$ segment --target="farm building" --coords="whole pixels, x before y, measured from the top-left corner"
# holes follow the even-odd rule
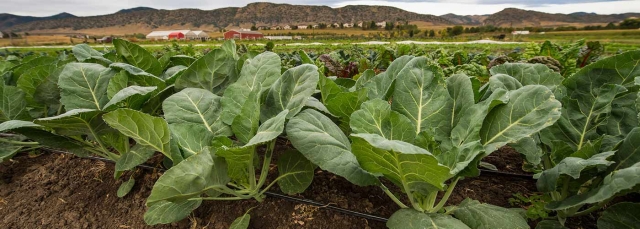
[[[291,36],[265,36],[264,38],[268,40],[291,40],[294,38]]]
[[[512,34],[515,35],[527,35],[531,33],[528,31],[513,31]]]
[[[354,24],[352,23],[344,23],[343,26],[345,28],[350,28],[354,27]]]
[[[208,39],[210,37],[206,32],[202,31],[191,31],[197,36],[194,38],[199,39]]]
[[[169,37],[170,34],[176,32],[182,33],[182,37],[184,38],[185,34],[186,34],[192,31],[189,30],[173,30],[169,31],[153,31],[146,36],[146,39],[153,40],[162,40],[175,39]]]
[[[299,24],[298,29],[306,29],[309,27],[306,25],[300,25]]]
[[[240,40],[249,39],[261,39],[265,37],[262,33],[254,31],[245,31],[231,30],[224,33],[224,38],[228,40],[229,39],[242,39]]]
[[[184,39],[186,35],[181,32],[172,32],[168,35],[168,39]]]
[[[383,21],[381,22],[374,23],[376,24],[376,26],[382,27],[386,26],[386,21]]]
[[[0,39],[3,38],[4,38],[5,34],[4,33],[0,31]]]
[[[286,30],[290,30],[293,28],[291,26],[287,25],[283,26],[283,29]]]

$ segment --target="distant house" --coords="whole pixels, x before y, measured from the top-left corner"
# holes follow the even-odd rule
[[[381,21],[383,22],[378,22],[377,21],[376,26],[382,27],[386,26],[386,21]]]
[[[196,35],[196,39],[208,39],[210,38],[209,34],[205,33],[207,32],[201,31],[191,31]]]
[[[287,25],[283,26],[283,29],[286,30],[291,30],[292,29],[291,26]]]
[[[306,25],[300,25],[299,24],[298,29],[306,29],[309,27]]]
[[[192,31],[188,30],[170,30],[168,31],[153,31],[147,35],[146,34],[146,39],[153,40],[164,40],[173,39],[168,36],[172,33],[178,32],[183,34],[183,39],[184,37],[184,35]]]
[[[344,23],[343,26],[345,28],[351,28],[355,25],[352,23]]]
[[[313,30],[314,29],[316,29],[320,26],[316,24],[317,25],[312,25]]]
[[[363,27],[363,22],[360,22],[356,25],[358,25],[358,27]]]
[[[515,35],[527,35],[531,33],[528,31],[513,31],[512,34]]]
[[[270,40],[291,40],[294,38],[291,36],[264,36],[265,39]]]
[[[259,25],[258,30],[269,30],[272,28],[268,26],[260,26]]]
[[[0,31],[0,39],[4,38],[5,35],[6,34]]]
[[[184,33],[184,37],[187,39],[192,40],[197,39],[197,35],[193,32],[195,31],[190,31],[186,33]]]
[[[235,30],[231,30],[224,33],[224,38],[228,40],[231,39],[238,39],[242,40],[249,39],[261,39],[265,37],[262,33],[255,31],[243,31]]]
[[[185,34],[181,32],[173,32],[168,35],[168,39],[183,39],[185,38]]]
[[[334,23],[333,26],[337,28],[341,27],[340,26],[340,24],[338,23]]]

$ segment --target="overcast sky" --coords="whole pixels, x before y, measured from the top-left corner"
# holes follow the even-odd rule
[[[313,5],[327,5],[333,7],[339,7],[347,5],[387,5],[418,13],[440,15],[451,13],[462,15],[489,14],[497,12],[508,7],[512,7],[554,13],[591,12],[602,14],[607,14],[633,12],[640,12],[640,0],[609,1],[605,0],[569,0],[565,1],[555,0],[454,0],[447,1],[443,0],[319,0],[276,0],[268,2]],[[196,8],[207,10],[225,7],[241,7],[256,0],[236,0],[232,1],[224,0],[0,0],[0,13],[8,13],[21,15],[44,16],[53,15],[62,12],[67,12],[79,16],[89,16],[113,13],[121,9],[144,6],[161,9]]]

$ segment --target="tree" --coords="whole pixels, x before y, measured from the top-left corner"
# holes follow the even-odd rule
[[[460,35],[464,32],[464,30],[463,26],[458,25],[456,26],[455,26],[451,29],[450,34],[451,36],[455,36]]]
[[[374,30],[378,28],[378,27],[375,22],[376,21],[371,21],[370,24],[369,28]]]
[[[434,30],[429,30],[429,35],[427,36],[431,37],[435,37],[435,35],[436,35]]]
[[[250,29],[253,31],[255,31],[259,29],[254,25],[252,25]]]

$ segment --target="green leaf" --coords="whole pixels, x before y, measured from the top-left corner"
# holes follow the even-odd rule
[[[598,166],[608,166],[614,163],[613,162],[606,160],[614,154],[614,152],[602,152],[604,153],[597,154],[588,159],[584,159],[575,157],[568,157],[564,159],[554,167],[546,170],[541,173],[539,179],[538,177],[537,186],[538,190],[542,192],[551,192],[556,190],[556,186],[561,175],[567,175],[575,179],[579,179],[582,171],[588,168]]]
[[[267,95],[265,102],[262,107],[261,112],[261,120],[266,120],[275,116],[284,110],[289,110],[287,117],[288,119],[296,115],[303,107],[307,100],[315,91],[319,78],[317,67],[315,65],[305,64],[287,70],[271,87]]]
[[[354,87],[355,90],[357,90],[365,87],[368,82],[374,77],[375,77],[375,73],[373,70],[369,69],[368,69],[364,71],[356,81],[356,83]]]
[[[560,117],[561,104],[555,99],[553,94],[548,88],[538,85],[529,85],[516,90],[509,92],[509,102],[505,104],[497,106],[491,110],[484,121],[480,134],[484,147],[487,152],[492,152],[508,143],[514,143],[522,138],[530,136],[555,123]]]
[[[23,147],[24,146],[17,145],[13,145],[13,144],[2,141],[0,141],[0,163],[6,162],[8,161],[20,151]],[[7,140],[19,141],[23,141],[25,137],[19,136],[17,137],[2,137]]]
[[[191,64],[175,82],[176,89],[193,88],[199,88],[214,92],[216,91],[215,88],[223,84],[227,78],[235,72],[235,59],[223,50],[221,49],[215,49]]]
[[[46,81],[47,78],[58,68],[54,65],[41,65],[28,70],[20,76],[17,81],[17,87],[21,89],[25,94],[25,98],[27,103],[33,106],[43,106],[35,101],[35,94],[37,91],[38,86]]]
[[[607,200],[619,194],[624,194],[632,190],[640,184],[640,176],[636,175],[640,173],[640,162],[629,167],[615,171],[606,176],[601,183],[601,185],[585,193],[569,197],[562,201],[556,202],[552,202],[546,205],[546,208],[552,210],[562,210],[582,205],[599,203]]]
[[[301,193],[305,191],[311,184],[314,176],[314,171],[317,166],[305,158],[301,153],[296,150],[289,150],[280,156],[278,160],[278,164],[279,177],[283,177],[278,181],[278,185],[283,193],[290,195]]]
[[[411,60],[403,70],[399,74],[395,84],[395,90],[393,96],[392,109],[408,117],[411,122],[416,126],[416,134],[422,131],[428,131],[432,133],[436,136],[447,136],[450,129],[451,107],[451,99],[442,81],[442,76],[437,66],[432,66],[427,64],[426,57],[418,57]]]
[[[131,178],[130,179],[126,181],[121,184],[117,191],[117,195],[120,199],[121,198],[127,195],[132,189],[135,184],[135,179]]]
[[[64,66],[57,68],[36,87],[34,95],[34,101],[41,104],[46,105],[52,106],[56,105],[59,106],[60,102],[60,90],[58,86],[59,76],[62,72],[64,68]]]
[[[169,169],[157,180],[147,200],[147,205],[160,201],[166,200],[171,201],[179,201],[197,197],[209,190],[214,190],[219,187],[226,185],[230,181],[226,174],[227,168],[223,159],[213,156],[207,149],[205,151],[190,157]]]
[[[536,165],[540,164],[545,153],[538,145],[537,141],[532,137],[525,137],[516,142],[508,145],[513,148],[518,152],[525,156],[527,162],[532,163],[530,164]]]
[[[327,109],[325,105],[317,99],[313,97],[309,97],[305,105],[307,107],[313,108],[324,113],[333,117],[337,117],[335,115],[331,114],[331,112]]]
[[[43,118],[34,120],[34,123],[40,125],[53,129],[57,134],[71,136],[88,135],[94,138],[98,138],[108,127],[101,119],[103,113],[99,110],[87,109],[75,109],[54,117]]]
[[[0,123],[0,132],[3,132],[11,130],[18,128],[33,127],[41,127],[41,126],[29,121],[14,120],[11,120],[7,121]]]
[[[107,65],[112,63],[111,61],[105,58],[104,58],[103,54],[89,46],[88,44],[77,44],[79,45],[75,45],[72,49],[72,52],[76,58],[79,62],[83,62],[87,60],[92,59],[97,60]]]
[[[250,219],[250,215],[247,213],[244,214],[244,215],[235,219],[230,226],[229,229],[246,229],[249,227]]]
[[[176,56],[171,56],[170,59],[171,63],[175,66],[179,65],[186,66],[190,66],[192,63],[196,61],[196,59],[192,57],[184,55],[174,55]]]
[[[430,214],[419,212],[413,209],[400,209],[391,216],[387,222],[386,226],[390,229],[471,229],[461,221],[452,217],[452,216],[444,214]]]
[[[530,228],[526,220],[518,212],[508,209],[488,204],[481,203],[475,200],[466,199],[452,210],[453,215],[460,220],[473,229],[528,229]]]
[[[166,224],[179,221],[185,218],[194,210],[199,207],[203,200],[188,200],[186,201],[175,202],[165,201],[160,201],[150,206],[147,211],[144,215],[144,220],[146,224],[151,225],[162,224]]]
[[[314,62],[307,54],[304,50],[299,50],[298,53],[300,57],[302,64],[314,64]]]
[[[112,127],[127,136],[134,139],[139,144],[150,147],[156,151],[160,152],[171,159],[174,159],[171,155],[170,141],[171,135],[166,121],[159,117],[155,117],[138,111],[127,109],[118,109],[103,115],[104,121]]]
[[[551,220],[543,220],[537,224],[535,229],[568,229],[568,228],[563,226],[559,221]]]
[[[163,90],[166,86],[166,83],[160,78],[155,75],[149,73],[144,71],[144,70],[128,64],[122,63],[112,63],[109,67],[117,70],[122,72],[123,71],[127,73],[128,84],[142,86],[155,86]]]
[[[145,49],[137,45],[127,41],[120,39],[114,39],[113,43],[117,53],[128,63],[154,75],[160,75],[163,69],[159,61],[150,53]]]
[[[251,138],[255,136],[256,133],[259,126],[260,112],[260,86],[258,85],[255,90],[251,91],[241,107],[240,113],[236,114],[231,124],[231,128],[236,137],[240,142],[244,144],[250,141]],[[221,98],[223,110],[221,116],[225,114],[231,114],[230,112],[225,113],[225,111],[229,111],[234,109],[234,107],[225,107],[224,105],[225,97]],[[230,89],[235,88],[236,85],[233,85],[227,89],[227,92],[231,92]],[[226,92],[225,95],[229,95]]]
[[[165,81],[167,85],[173,84],[178,77],[182,75],[187,68],[187,67],[180,65],[176,65],[178,66],[174,66],[166,70],[160,77],[161,78]]]
[[[279,136],[283,132],[285,125],[286,117],[290,111],[284,110],[276,116],[265,121],[258,129],[256,134],[250,140],[244,147],[259,145],[271,141]]]
[[[640,218],[638,217],[640,214],[640,203],[636,203],[622,202],[607,208],[597,222],[598,229],[635,229],[640,223]]]
[[[117,171],[125,171],[130,170],[141,164],[145,163],[147,160],[153,156],[155,152],[152,148],[140,145],[135,145],[127,152],[123,153],[120,157],[116,162],[115,169]]]
[[[494,91],[498,89],[503,89],[508,91],[515,90],[519,89],[519,88],[523,87],[522,83],[513,77],[505,74],[497,74],[492,76],[489,80],[489,88],[493,91]]]
[[[168,123],[193,123],[202,125],[215,136],[223,135],[227,136],[231,134],[230,128],[222,122],[220,113],[221,113],[220,97],[204,89],[192,88],[188,88],[165,99],[162,105],[164,113],[164,116]]]
[[[361,168],[356,158],[351,152],[351,145],[348,139],[336,125],[328,118],[314,110],[308,109],[301,112],[289,121],[286,127],[286,133],[293,146],[303,154],[309,160],[323,169],[345,178],[355,184],[363,186],[376,184],[378,181],[374,176]]]
[[[377,134],[389,140],[398,140],[410,143],[412,143],[416,137],[416,133],[415,128],[409,119],[395,111],[391,111],[391,105],[386,101],[378,99],[373,99],[362,104],[361,109],[354,112],[351,116],[350,125],[353,133],[360,134]]]
[[[248,171],[248,164],[254,162],[254,158],[256,154],[255,147],[229,147],[225,146],[223,147],[217,148],[216,155],[224,158],[228,167],[227,172],[228,177],[237,184],[249,187],[249,173],[255,173],[255,171]]]
[[[114,76],[116,72],[97,64],[81,63],[68,63],[65,67],[61,74],[60,73],[58,84],[61,90],[61,97],[60,102],[64,105],[66,110],[81,109],[95,109],[99,110],[103,108],[106,103],[108,103],[109,99],[107,95],[107,88],[110,79]]]
[[[371,78],[365,86],[368,90],[368,96],[371,100],[376,98],[385,100],[389,98],[394,90],[394,86],[396,78],[401,74],[400,72],[415,58],[412,56],[403,56],[394,60],[389,66],[385,72],[377,75]]]
[[[46,65],[57,64],[57,59],[53,57],[47,56],[40,56],[28,61],[25,59],[21,65],[14,67],[12,71],[13,75],[9,80],[8,86],[9,85],[15,85],[15,84],[20,76],[24,73],[31,69],[42,65]],[[32,56],[36,56],[38,55],[34,55]]]
[[[628,134],[619,148],[612,158],[615,164],[610,171],[613,171],[629,167],[639,162],[640,162],[640,127],[636,127]]]
[[[564,77],[558,73],[550,69],[545,64],[513,63],[506,63],[490,69],[491,75],[502,74],[508,75],[518,80],[523,86],[532,85],[542,85],[547,87],[553,92],[557,99],[561,99],[564,92],[564,87],[562,84]]]
[[[449,172],[448,168],[439,164],[437,159],[429,152],[421,148],[405,142],[394,140],[388,140],[376,134],[353,134],[352,137],[353,142],[352,151],[360,164],[365,170],[373,174],[381,174],[396,184],[402,187],[407,186],[413,190],[417,190],[426,184],[435,188],[442,189],[446,180],[450,178]]]
[[[190,123],[177,123],[175,124],[169,124],[169,128],[171,132],[173,137],[177,142],[182,150],[185,151],[185,154],[193,155],[197,154],[201,152],[206,148],[210,146],[214,137],[213,133],[209,132],[203,125]]]
[[[13,86],[8,86],[0,83],[0,93],[2,97],[0,101],[0,121],[17,120],[30,120],[31,118],[27,110],[27,102],[25,98],[25,93],[17,87]]]
[[[129,80],[129,74],[125,71],[121,71],[117,73],[110,79],[110,80],[107,87],[107,94],[109,98],[112,98],[115,94],[128,86]]]
[[[108,111],[114,110],[117,108],[125,108],[138,109],[150,98],[152,94],[158,87],[147,87],[131,86],[126,88],[125,88],[115,94],[107,104],[105,104],[103,110]]]
[[[354,111],[358,110],[363,103],[367,100],[367,89],[361,89],[356,91],[350,92],[341,92],[336,94],[325,101],[326,108],[333,114],[341,118],[344,122],[348,123],[350,118]]]

